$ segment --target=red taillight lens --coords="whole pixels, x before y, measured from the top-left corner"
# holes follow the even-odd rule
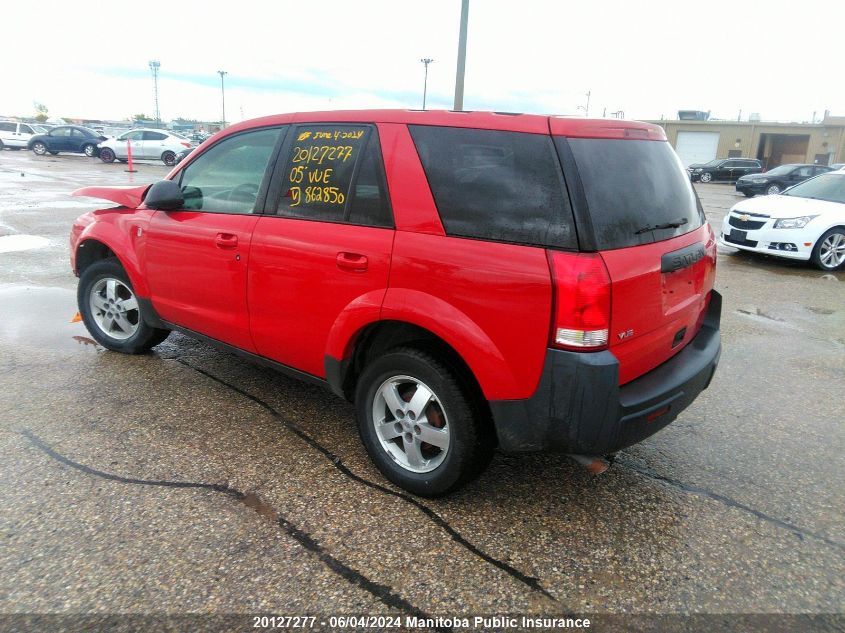
[[[191,143],[187,142],[180,142],[181,145],[187,148],[189,148],[191,147]]]
[[[548,254],[554,289],[554,311],[550,344],[554,347],[566,349],[595,351],[607,347],[610,322],[611,296],[611,281],[606,267],[600,255],[588,253],[566,253],[549,251]]]

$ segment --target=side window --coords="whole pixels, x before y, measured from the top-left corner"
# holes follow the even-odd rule
[[[410,131],[423,166],[442,221],[447,234],[480,239],[566,248],[575,248],[577,244],[572,214],[565,191],[560,165],[551,138],[545,135],[511,132],[410,125]]]
[[[72,137],[79,139],[82,138],[86,138],[86,135],[80,130],[73,128],[75,129],[71,129],[71,133]]]
[[[35,134],[34,130],[28,126],[26,125],[21,124],[20,127],[19,131],[20,133],[29,134]]]
[[[0,122],[0,131],[10,132],[14,132],[16,127],[16,123]]]
[[[282,128],[271,128],[242,133],[222,140],[206,150],[181,172],[180,183],[185,199],[184,208],[209,212],[236,214],[252,213],[270,159]]]
[[[282,173],[282,192],[276,212],[280,216],[332,222],[343,222],[346,218],[350,188],[356,166],[359,162],[366,146],[371,130],[370,126],[317,124],[296,126]]]
[[[143,132],[143,136],[142,140],[147,141],[157,141],[166,139],[167,135],[162,133],[156,132],[151,132],[147,131]]]
[[[65,127],[55,128],[50,134],[51,136],[58,137],[69,137],[71,133],[71,128]]]
[[[142,131],[131,131],[120,136],[117,140],[122,141],[129,141],[127,140],[135,141],[139,141],[142,139],[143,133]]]
[[[364,151],[353,186],[345,218],[349,223],[368,226],[393,227],[393,221],[386,188],[380,148],[377,134],[374,130],[371,134]]]
[[[812,175],[813,167],[802,167],[793,172],[793,176],[804,177],[808,177]]]

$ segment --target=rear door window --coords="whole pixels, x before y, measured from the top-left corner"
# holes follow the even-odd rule
[[[582,183],[597,248],[601,250],[615,249],[664,240],[687,233],[700,227],[704,221],[703,211],[694,190],[679,158],[667,142],[629,139],[566,139],[558,137],[555,141],[561,154],[570,148]]]
[[[444,228],[448,235],[487,240],[570,249],[577,249],[577,237],[560,166],[550,136],[501,131],[410,125],[410,131],[423,166]]]
[[[281,193],[276,212],[279,216],[321,221],[385,227],[392,226],[392,216],[389,205],[377,132],[372,125],[313,124],[296,126],[292,133],[285,164],[281,173]]]

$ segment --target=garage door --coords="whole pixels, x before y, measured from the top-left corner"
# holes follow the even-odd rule
[[[676,146],[675,148],[685,167],[695,163],[703,163],[712,160],[716,158],[719,139],[719,132],[689,132],[679,131],[677,137]]]

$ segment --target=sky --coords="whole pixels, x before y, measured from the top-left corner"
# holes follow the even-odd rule
[[[142,3],[40,0],[36,12],[28,2],[3,3],[2,20],[7,26],[0,41],[0,116],[34,116],[34,102],[46,104],[50,117],[121,119],[154,112],[153,83],[148,61],[160,60],[159,95],[161,118],[221,119],[220,69],[225,71],[226,121],[233,122],[279,112],[371,108],[421,108],[425,68],[419,59],[429,57],[427,108],[447,109],[453,107],[461,0],[301,0],[196,2],[148,0]],[[464,109],[575,115],[584,115],[589,91],[589,116],[622,111],[627,119],[675,118],[679,109],[711,110],[711,117],[734,120],[756,112],[765,120],[808,121],[823,114],[845,115],[845,87],[841,66],[845,0],[696,2],[662,1],[470,0]]]

